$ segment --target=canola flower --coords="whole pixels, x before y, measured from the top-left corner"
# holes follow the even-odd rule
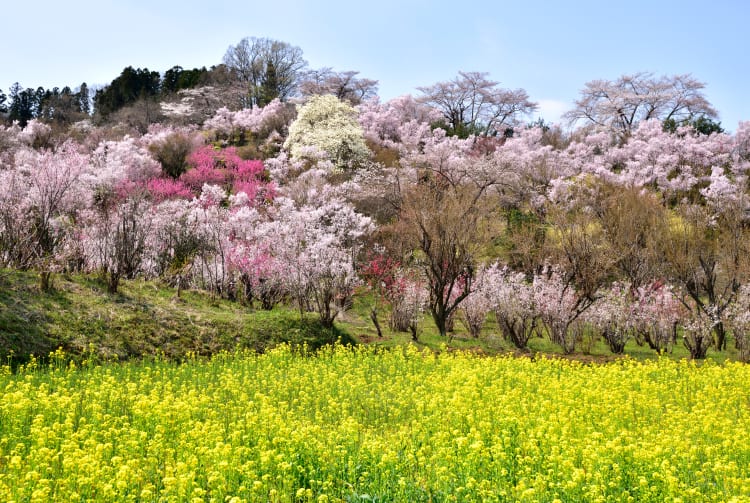
[[[282,346],[265,354],[220,354],[209,360],[191,359],[180,363],[161,361],[74,367],[59,352],[44,369],[34,361],[14,374],[6,370],[0,378],[0,501],[319,502],[519,501],[523,502],[750,501],[750,366],[663,360],[641,363],[626,359],[606,365],[586,365],[570,361],[480,357],[467,353],[432,354],[409,347],[387,350],[335,347],[307,356]]]

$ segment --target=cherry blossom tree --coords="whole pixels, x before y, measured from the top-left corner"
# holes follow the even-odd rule
[[[412,340],[418,342],[418,332],[419,322],[428,308],[429,302],[429,292],[423,280],[412,271],[402,271],[402,275],[399,277],[398,286],[392,301],[392,308],[391,317],[389,323],[391,330],[406,331],[411,332]]]
[[[672,119],[677,121],[703,116],[715,118],[717,113],[702,92],[706,85],[689,75],[679,75],[655,77],[650,73],[643,72],[630,75],[624,75],[613,81],[605,80],[595,80],[587,82],[575,107],[564,115],[573,123],[581,119],[586,123],[608,130],[621,139],[627,137],[640,122],[655,119],[662,121]]]
[[[229,238],[230,233],[229,220],[230,209],[226,204],[229,194],[221,187],[216,185],[204,184],[199,197],[195,200],[188,217],[188,225],[197,229],[199,242],[203,244],[198,250],[193,265],[192,271],[194,279],[200,286],[213,293],[228,297],[233,293],[228,270],[228,259],[230,247]]]
[[[422,101],[438,109],[442,113],[450,135],[454,134],[464,138],[473,134],[485,136],[504,135],[506,128],[512,128],[518,124],[518,119],[536,110],[537,104],[530,101],[527,93],[522,89],[511,90],[500,88],[498,83],[488,79],[488,74],[480,72],[459,72],[458,76],[451,80],[437,83],[432,85],[418,88],[423,94]]]
[[[142,193],[135,192],[125,196],[112,192],[107,193],[99,192],[96,197],[91,208],[82,215],[85,227],[83,231],[83,245],[88,268],[103,275],[106,279],[108,292],[113,294],[117,293],[120,281],[124,278],[132,278],[141,271],[141,267],[146,253],[146,244],[151,224],[152,215],[149,203]]]
[[[263,107],[256,106],[235,111],[231,111],[225,107],[218,109],[215,115],[203,123],[203,129],[211,132],[212,136],[219,141],[223,141],[231,145],[243,145],[252,140],[259,145],[273,141],[276,135],[286,136],[289,125],[294,120],[296,113],[294,105],[275,99]]]
[[[352,105],[357,105],[365,100],[376,97],[378,81],[370,79],[358,77],[359,72],[353,71],[336,72],[329,68],[320,68],[322,69],[306,71],[301,81],[299,87],[300,94],[304,96],[311,96],[329,94]]]
[[[503,337],[514,345],[517,349],[525,350],[531,337],[537,332],[539,313],[536,303],[535,291],[532,284],[527,281],[524,273],[514,272],[506,266],[501,267],[498,263],[487,269],[484,276],[494,308],[494,312]]]
[[[715,313],[694,310],[690,312],[690,316],[683,322],[683,326],[682,339],[685,346],[688,350],[692,359],[705,359],[709,348],[715,345],[714,332],[719,321]]]
[[[582,316],[582,320],[589,324],[604,338],[613,354],[623,354],[626,343],[633,337],[634,326],[635,304],[632,299],[631,288],[629,284],[615,283],[610,287],[603,290],[600,296]]]
[[[735,301],[730,307],[727,313],[728,324],[735,339],[735,345],[739,352],[739,357],[742,361],[746,362],[750,361],[750,285],[743,285],[740,290]]]
[[[3,188],[0,192],[0,254],[7,265],[23,268],[31,267],[39,271],[41,290],[49,290],[51,274],[65,266],[65,242],[70,239],[75,213],[82,208],[82,201],[86,198],[85,190],[80,181],[83,174],[89,170],[88,157],[80,153],[77,145],[67,142],[54,151],[47,150],[40,152],[22,149],[15,155],[15,163],[9,170],[0,170],[0,184]]]
[[[685,302],[695,321],[702,327],[710,326],[714,332],[717,349],[724,350],[726,343],[726,331],[724,325],[725,312],[737,295],[741,286],[747,281],[748,261],[750,254],[750,238],[745,221],[745,204],[732,204],[728,201],[719,213],[715,214],[708,208],[695,205],[684,205],[672,218],[667,232],[661,237],[660,244],[668,274],[672,282],[681,289],[689,300]],[[696,350],[700,355],[702,344],[696,342]]]
[[[157,202],[152,208],[151,212],[152,216],[151,226],[147,235],[145,245],[146,254],[142,268],[147,275],[161,278],[177,288],[176,295],[180,296],[181,291],[189,285],[190,274],[195,258],[207,245],[202,238],[202,230],[197,227],[197,220],[191,218],[191,214],[197,201],[188,198],[176,197]]]
[[[91,162],[93,168],[87,176],[85,182],[93,189],[100,189],[113,190],[125,185],[144,184],[150,180],[161,177],[161,166],[144,146],[140,145],[136,138],[127,136],[119,141],[104,141],[99,144],[92,154]]]
[[[700,135],[690,127],[680,128],[676,134],[665,132],[658,120],[643,121],[637,128],[632,131],[632,135],[625,144],[609,152],[611,170],[618,173],[598,171],[615,183],[640,187],[652,188],[663,192],[665,201],[673,205],[686,197],[693,202],[703,202],[699,190],[711,182],[711,177],[715,167],[729,167],[728,175],[739,180],[745,174],[733,172],[731,158],[734,145],[730,136],[725,134]]]
[[[439,121],[442,116],[440,112],[409,95],[403,95],[382,104],[377,98],[366,100],[358,106],[358,120],[363,129],[365,138],[374,144],[397,151],[400,143],[406,138],[415,136],[412,131],[417,130],[426,135],[430,130],[430,125]]]
[[[495,272],[483,266],[478,269],[473,284],[473,289],[461,304],[459,312],[460,319],[463,324],[472,337],[479,338],[488,314],[492,311],[495,306],[496,293],[493,287],[495,286],[492,275]]]
[[[541,320],[552,342],[559,345],[566,354],[574,353],[577,340],[576,332],[571,330],[573,323],[577,321],[582,314],[594,304],[595,299],[588,292],[578,291],[571,278],[555,268],[551,267],[539,274],[535,275],[533,282],[534,300]]]
[[[677,340],[678,324],[688,317],[688,312],[683,302],[681,302],[675,289],[672,285],[666,284],[662,281],[657,280],[641,286],[632,292],[634,308],[632,313],[635,331],[634,336],[637,344],[647,343],[650,348],[660,353],[670,351]]]

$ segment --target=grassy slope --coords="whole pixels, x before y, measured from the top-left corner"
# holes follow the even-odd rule
[[[180,299],[175,298],[175,290],[153,282],[124,281],[117,295],[107,295],[105,286],[94,279],[83,276],[57,276],[54,280],[54,291],[47,293],[40,292],[34,274],[0,269],[0,357],[4,361],[11,357],[22,361],[31,353],[43,356],[60,347],[71,354],[88,354],[103,359],[123,359],[162,353],[166,356],[178,358],[188,353],[206,354],[238,348],[250,348],[262,351],[268,346],[281,342],[306,343],[313,348],[340,338],[345,342],[349,341],[348,335],[337,327],[333,331],[323,328],[312,313],[301,320],[298,312],[285,309],[270,311],[254,311],[240,304],[214,298],[201,292],[184,292]]]
[[[30,353],[43,356],[60,347],[69,353],[116,360],[162,353],[166,356],[178,358],[188,353],[206,354],[238,348],[252,348],[260,351],[279,342],[306,343],[313,348],[340,339],[345,342],[356,341],[384,346],[403,345],[411,342],[410,334],[394,333],[387,329],[387,312],[380,315],[385,337],[379,338],[368,316],[371,298],[366,295],[357,296],[352,310],[340,316],[333,331],[321,327],[315,314],[308,314],[302,321],[298,311],[280,308],[269,311],[253,310],[238,303],[214,298],[202,292],[184,292],[180,299],[175,298],[175,290],[154,282],[124,281],[117,295],[107,294],[104,285],[89,276],[55,276],[53,292],[40,293],[34,273],[0,270],[0,359],[25,360]],[[438,335],[427,315],[420,324],[419,345],[434,349],[463,349],[492,354],[517,351],[499,336],[493,317],[489,316],[481,339],[470,338],[460,323],[456,321],[454,337],[447,341]],[[606,361],[614,358],[603,341],[596,341],[572,357],[586,361]],[[560,355],[560,349],[545,339],[537,338],[530,341],[528,354]],[[654,352],[631,341],[626,348],[626,354],[637,359],[656,359]],[[709,358],[715,360],[736,359],[732,342],[727,352],[709,351]],[[688,357],[686,350],[678,344],[671,355],[676,358]]]

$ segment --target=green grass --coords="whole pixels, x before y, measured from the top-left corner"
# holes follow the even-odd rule
[[[472,338],[457,319],[454,325],[455,330],[447,340],[439,335],[429,315],[425,315],[419,325],[417,343],[407,334],[389,330],[387,308],[379,314],[384,337],[379,337],[369,317],[370,307],[375,299],[365,289],[356,293],[352,309],[338,317],[332,330],[322,327],[315,313],[307,313],[302,320],[297,309],[278,307],[271,311],[255,310],[247,306],[196,291],[184,291],[181,298],[176,298],[174,289],[154,281],[123,281],[119,294],[108,294],[105,285],[94,277],[82,275],[56,275],[52,292],[40,292],[34,273],[0,269],[0,361],[24,362],[32,354],[42,357],[59,348],[70,354],[105,360],[121,360],[157,355],[179,359],[189,354],[208,355],[221,351],[246,348],[261,352],[282,342],[304,344],[313,349],[337,340],[347,343],[358,342],[384,347],[412,344],[435,351],[468,350],[489,355],[506,353],[569,358],[601,362],[620,358],[611,353],[602,339],[578,347],[575,355],[563,355],[560,347],[543,338],[531,338],[527,351],[520,351],[501,337],[494,317],[489,315],[480,339]],[[639,360],[652,360],[659,357],[654,351],[631,340],[626,347],[626,355]],[[738,359],[731,339],[727,351],[710,350],[707,359],[717,362]],[[687,351],[679,341],[667,356],[676,359],[689,358]]]
[[[279,308],[272,311],[257,311],[238,303],[216,298],[203,292],[185,291],[178,300],[173,289],[151,281],[123,281],[117,294],[107,294],[105,285],[94,278],[80,275],[55,277],[52,292],[40,292],[33,273],[0,270],[0,359],[24,362],[30,354],[44,357],[59,347],[71,355],[84,355],[102,360],[121,360],[161,354],[169,358],[180,358],[188,354],[209,355],[223,350],[250,349],[261,352],[282,342],[304,344],[313,349],[337,340],[353,342],[346,331],[338,327],[330,329],[321,326],[315,314],[306,314],[303,320],[297,310]]]

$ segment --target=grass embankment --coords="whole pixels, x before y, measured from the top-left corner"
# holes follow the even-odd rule
[[[32,364],[0,378],[0,501],[33,501],[414,502],[750,501],[750,366],[737,363],[699,365],[686,360],[637,361],[626,359],[600,366],[565,360],[478,356],[474,353],[421,351],[414,346],[386,349],[361,345],[352,348],[334,347],[306,357],[283,346],[260,354],[219,354],[210,359],[154,360],[70,368],[62,355],[53,359],[51,368],[40,370]]]
[[[67,354],[102,360],[120,360],[160,354],[170,358],[180,358],[188,354],[208,355],[220,351],[246,348],[260,351],[282,342],[307,345],[312,348],[341,339],[344,343],[351,341],[346,332],[336,327],[332,330],[321,326],[315,314],[308,314],[302,320],[299,311],[279,308],[272,311],[253,310],[238,303],[215,298],[203,292],[185,291],[180,298],[176,298],[174,289],[154,282],[137,281],[123,281],[119,293],[112,295],[107,293],[104,284],[89,276],[55,276],[53,291],[40,293],[34,273],[0,270],[0,359],[24,362],[31,353],[43,357],[61,347]]]
[[[183,291],[181,298],[176,298],[175,289],[154,281],[123,281],[118,294],[108,295],[105,285],[94,277],[79,275],[57,275],[52,292],[40,292],[35,274],[27,272],[0,270],[0,361],[24,362],[31,353],[43,358],[60,347],[69,355],[104,360],[119,360],[159,355],[178,359],[188,354],[210,355],[220,351],[246,348],[261,351],[283,342],[315,348],[339,340],[346,343],[358,342],[385,347],[394,347],[412,343],[410,334],[393,332],[387,328],[387,312],[380,313],[380,321],[385,331],[379,338],[369,316],[373,296],[364,291],[355,296],[353,309],[337,317],[333,330],[322,327],[316,313],[306,313],[302,319],[298,310],[280,306],[271,311],[264,311],[196,291]],[[520,351],[502,337],[493,316],[489,315],[481,337],[477,339],[469,336],[459,321],[455,321],[455,331],[448,340],[438,334],[428,314],[419,323],[419,347],[435,350],[467,350],[493,355],[506,353],[569,358],[590,362],[605,362],[622,358],[611,353],[602,339],[581,341],[575,354],[563,355],[560,347],[541,337],[531,338],[527,351]],[[639,360],[653,360],[659,356],[653,351],[630,340],[626,346],[626,355]],[[719,362],[738,358],[731,339],[727,351],[709,351],[708,359]],[[668,356],[675,359],[689,358],[687,350],[679,342]]]

